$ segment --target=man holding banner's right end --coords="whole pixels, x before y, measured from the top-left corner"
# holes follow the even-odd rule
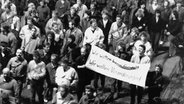
[[[140,45],[138,51],[139,53],[138,54],[134,54],[131,58],[131,62],[133,63],[142,64],[149,64],[150,62],[150,58],[148,56],[144,55],[146,47],[144,45]],[[142,87],[131,84],[130,85],[130,89],[131,89],[130,93],[131,99],[130,104],[135,104],[135,98],[137,94],[137,104],[141,104],[141,101],[143,93],[141,92],[143,92],[143,88]]]

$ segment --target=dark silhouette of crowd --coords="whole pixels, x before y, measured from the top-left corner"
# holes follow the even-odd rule
[[[133,63],[144,64],[151,64],[152,59],[159,54],[160,50],[168,43],[169,57],[175,56],[179,50],[183,50],[184,46],[184,9],[182,0],[1,0],[0,5],[0,31],[0,75],[0,100],[1,104],[24,104],[22,98],[21,93],[26,89],[30,90],[31,94],[30,101],[31,104],[45,104],[43,103],[53,104],[123,104],[116,99],[122,98],[122,92],[131,96],[130,103],[133,104],[141,104],[144,92],[148,94],[148,104],[160,104],[158,99],[163,88],[162,65],[156,65],[154,71],[148,73],[146,84],[146,87],[142,87],[117,80],[92,71],[85,66],[87,60],[92,46],[96,46],[119,58]]]

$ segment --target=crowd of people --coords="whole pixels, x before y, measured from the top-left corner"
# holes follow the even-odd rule
[[[123,88],[128,85],[129,93],[131,97],[130,104],[141,104],[144,90],[148,90],[148,104],[156,104],[163,87],[162,65],[155,65],[155,72],[149,72],[148,74],[145,88],[127,83],[114,79],[108,77],[92,71],[86,68],[85,64],[90,53],[91,46],[96,46],[106,51],[115,56],[133,63],[144,64],[150,64],[153,57],[158,54],[160,48],[167,40],[169,43],[169,57],[175,56],[177,54],[177,50],[182,50],[184,47],[184,9],[182,0],[111,0],[1,0],[0,5],[0,23],[1,27],[0,40],[0,73],[2,74],[0,78],[0,101],[4,104],[17,104],[21,103],[21,94],[26,85],[31,92],[31,96],[30,100],[31,104],[35,104],[37,102],[40,104],[48,103],[57,104],[117,104],[120,102],[116,101],[120,96],[120,92],[124,90]],[[36,101],[36,94],[38,97],[38,101]]]

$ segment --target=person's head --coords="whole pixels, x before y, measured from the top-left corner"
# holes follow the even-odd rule
[[[57,18],[58,17],[58,13],[55,9],[53,12],[52,10],[52,18]]]
[[[179,0],[176,4],[176,7],[179,8],[182,6],[181,0],[180,2]]]
[[[155,10],[155,15],[156,17],[160,17],[161,13],[162,12],[158,9]]]
[[[117,51],[118,53],[122,53],[126,51],[125,50],[126,48],[124,43],[122,42],[120,42],[117,46]]]
[[[139,53],[139,55],[144,55],[146,49],[145,45],[139,45],[138,51]]]
[[[101,13],[102,15],[103,20],[104,19],[108,19],[109,15],[107,9],[104,9]]]
[[[69,60],[67,59],[63,59],[61,63],[62,68],[63,66],[64,71],[68,70],[69,64]]]
[[[121,25],[122,24],[122,20],[121,15],[117,15],[116,18],[116,20],[117,24]]]
[[[159,64],[155,66],[155,71],[156,73],[160,73],[161,74],[163,70],[162,66]]]
[[[80,4],[81,6],[82,2],[81,0],[77,0],[76,2],[79,6]]]
[[[32,34],[31,38],[34,39],[36,39],[38,37],[37,32],[37,30],[34,26],[32,29]]]
[[[74,13],[75,15],[77,11],[75,7],[71,7],[70,9],[70,13],[73,15]]]
[[[171,14],[171,19],[176,19],[177,21],[178,17],[178,12],[176,11],[172,11]]]
[[[5,11],[6,13],[10,13],[11,11],[11,5],[9,4],[8,3],[5,7]]]
[[[17,49],[16,54],[16,58],[17,56],[18,60],[22,60],[23,58],[23,53],[21,49]]]
[[[33,18],[32,17],[28,17],[27,20],[27,24],[29,27],[29,29],[32,29],[33,25]]]
[[[83,45],[83,47],[81,47],[80,51],[81,55],[84,55],[82,56],[86,55],[86,49]]]
[[[96,3],[94,2],[93,1],[90,5],[90,9],[93,10],[97,9],[96,8]]]
[[[152,3],[153,4],[157,4],[158,3],[157,0],[153,0]]]
[[[93,18],[93,19],[90,20],[91,27],[95,29],[96,29],[98,25],[97,24],[97,20]]]
[[[36,8],[35,4],[31,2],[31,3],[28,4],[28,8],[30,8],[30,10],[35,10]]]
[[[67,0],[60,0],[62,3],[66,1]]]
[[[71,21],[69,21],[69,28],[72,29],[76,26],[75,21],[73,20]]]
[[[74,35],[70,35],[68,38],[68,43],[74,43],[75,41],[75,36]]]
[[[168,7],[170,4],[171,3],[167,0],[165,0],[163,5],[164,7]]]
[[[66,85],[61,85],[63,86],[59,86],[58,91],[60,94],[62,98],[66,97],[69,92],[69,87]]]
[[[41,60],[41,55],[39,51],[40,50],[35,50],[33,54],[33,60],[37,63],[39,63]]]
[[[138,28],[134,27],[131,29],[131,31],[130,35],[133,36],[137,36],[139,32]]]
[[[55,21],[52,25],[53,30],[56,31],[59,29],[59,26]]]
[[[9,68],[5,68],[2,70],[2,74],[5,80],[7,80],[11,77],[11,73]]]
[[[57,64],[58,62],[59,56],[56,54],[52,54],[51,57],[51,63],[53,64]]]
[[[85,88],[85,94],[89,97],[93,97],[93,94],[95,90],[94,89],[91,85],[86,85]]]
[[[140,36],[140,40],[143,41],[147,41],[148,39],[148,33],[144,31],[143,31],[138,35]]]
[[[47,53],[51,50],[50,49],[51,44],[50,43],[46,43],[43,48],[46,53]]]
[[[2,31],[3,35],[8,35],[8,34],[10,31],[10,27],[8,26],[3,26]]]
[[[40,2],[40,6],[44,6],[45,4],[45,0],[41,0]]]
[[[136,17],[144,17],[144,13],[143,10],[140,9],[139,8],[135,14]]]
[[[140,7],[141,9],[145,9],[146,5],[145,6],[145,2],[141,2],[143,3],[140,3]]]
[[[49,30],[46,34],[48,41],[53,42],[55,38],[55,36],[54,32],[50,31]]]

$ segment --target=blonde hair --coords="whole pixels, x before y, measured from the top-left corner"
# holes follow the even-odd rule
[[[136,17],[144,17],[144,13],[143,10],[140,9],[139,8],[135,14]]]

